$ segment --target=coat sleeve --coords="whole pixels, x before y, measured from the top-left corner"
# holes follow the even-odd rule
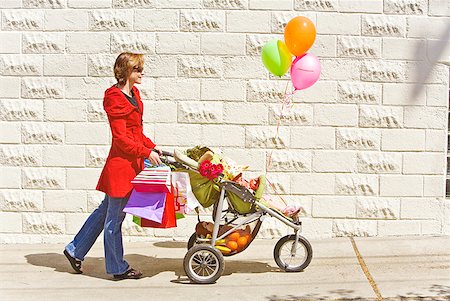
[[[112,133],[112,137],[113,141],[123,152],[139,157],[148,158],[150,155],[151,151],[148,147],[143,144],[135,142],[133,139],[129,138],[126,134],[126,119],[123,117],[110,117],[110,124]]]

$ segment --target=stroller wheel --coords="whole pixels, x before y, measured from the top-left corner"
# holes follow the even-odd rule
[[[288,235],[283,237],[279,240],[275,246],[274,251],[274,257],[275,261],[280,268],[287,272],[298,272],[303,270],[310,264],[312,257],[312,248],[309,242],[305,237],[299,236],[297,246],[294,250],[294,244],[296,235]]]
[[[188,277],[192,282],[200,284],[210,284],[215,282],[222,274],[224,270],[224,259],[222,254],[219,250],[215,248],[210,245],[203,244],[199,244],[193,246],[187,253],[184,258],[184,269]]]
[[[190,237],[187,244],[187,250],[191,249],[196,243],[197,239],[197,234],[194,232]]]

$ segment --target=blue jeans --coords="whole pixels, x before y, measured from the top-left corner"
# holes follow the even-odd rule
[[[126,214],[123,210],[129,198],[113,198],[106,195],[99,207],[93,211],[75,237],[73,241],[68,244],[65,248],[70,255],[75,258],[82,261],[95,242],[100,233],[104,230],[104,245],[106,273],[115,275],[125,273],[129,268],[129,264],[124,260],[124,256],[121,226]]]

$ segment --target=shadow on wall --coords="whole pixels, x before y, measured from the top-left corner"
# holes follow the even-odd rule
[[[417,70],[417,74],[415,80],[415,85],[412,92],[411,99],[415,99],[420,93],[423,88],[424,90],[424,84],[429,77],[431,73],[436,62],[438,62],[445,50],[448,46],[450,42],[450,22],[436,43],[432,44],[432,47],[427,48],[426,52],[427,54],[427,59],[424,63],[420,64]],[[418,45],[415,52],[415,57],[420,57],[422,51]]]

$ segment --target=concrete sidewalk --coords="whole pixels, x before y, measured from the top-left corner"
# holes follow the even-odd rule
[[[62,253],[64,245],[0,245],[0,301],[77,300],[228,300],[352,300],[450,300],[450,237],[392,237],[388,238],[339,238],[311,241],[314,252],[313,259],[309,267],[300,273],[288,273],[280,271],[273,260],[273,250],[276,240],[256,240],[244,253],[225,258],[225,272],[215,285],[191,285],[183,272],[183,258],[186,252],[186,242],[161,241],[144,243],[125,243],[126,258],[132,266],[142,270],[145,277],[138,280],[113,281],[105,272],[102,243],[96,244],[83,264],[84,275],[73,274],[70,266]]]

